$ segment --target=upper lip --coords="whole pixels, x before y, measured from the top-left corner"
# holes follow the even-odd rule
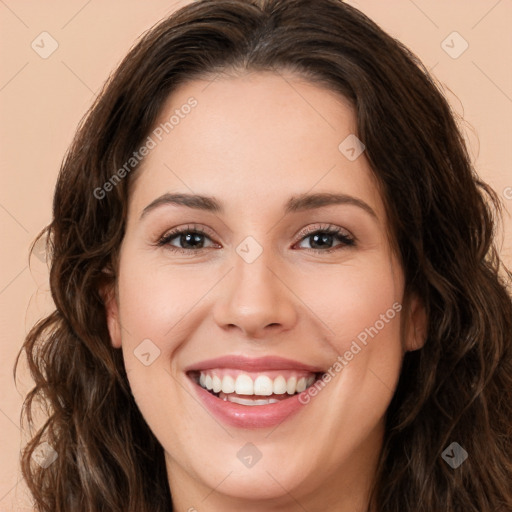
[[[254,372],[272,370],[301,370],[315,373],[324,372],[322,368],[309,365],[293,360],[281,357],[273,356],[266,356],[253,358],[241,355],[228,355],[202,361],[191,365],[186,368],[184,372],[196,371],[219,368],[224,368],[239,369]]]

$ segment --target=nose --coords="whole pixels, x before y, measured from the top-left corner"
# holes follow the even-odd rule
[[[214,306],[214,320],[222,329],[242,332],[247,338],[258,339],[264,339],[290,329],[295,325],[298,316],[292,292],[278,270],[273,270],[268,251],[264,251],[253,263],[248,263],[236,254],[234,256],[234,268],[226,277],[222,291]]]

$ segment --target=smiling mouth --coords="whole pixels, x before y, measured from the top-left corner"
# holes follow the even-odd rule
[[[198,385],[214,396],[221,400],[247,406],[260,406],[278,403],[290,398],[304,391],[313,385],[324,373],[316,372],[285,370],[276,370],[264,372],[249,372],[238,369],[217,368],[213,369],[188,372],[191,379]]]

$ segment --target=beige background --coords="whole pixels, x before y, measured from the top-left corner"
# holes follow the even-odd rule
[[[117,0],[54,0],[50,2],[0,0],[0,44],[3,50],[1,54],[0,87],[1,150],[0,223],[2,230],[2,246],[0,266],[0,289],[2,348],[0,369],[0,512],[30,510],[18,466],[18,454],[23,439],[18,420],[23,396],[31,383],[23,373],[15,387],[12,374],[13,361],[28,329],[49,307],[46,266],[35,256],[28,267],[28,246],[40,229],[50,221],[52,193],[60,163],[77,125],[105,79],[140,34],[163,17],[188,2]],[[509,62],[512,49],[512,2],[508,0],[388,0],[356,0],[348,2],[362,10],[394,36],[410,47],[449,90],[449,99],[456,111],[465,116],[467,136],[478,172],[501,196],[508,210],[512,210],[512,115],[512,69]],[[33,41],[43,50],[39,35],[46,30],[58,43],[58,49],[45,60],[30,47]],[[512,265],[512,222],[507,216],[502,254],[508,265]],[[442,41],[453,55],[464,47],[464,41],[455,35],[445,39],[456,30],[470,46],[455,60],[442,48]],[[44,48],[50,48],[50,39],[45,39]]]

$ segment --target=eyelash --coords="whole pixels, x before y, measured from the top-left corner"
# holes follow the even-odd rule
[[[356,244],[356,239],[348,234],[345,234],[345,230],[337,226],[331,225],[327,225],[319,228],[308,228],[301,234],[299,240],[295,243],[299,243],[308,238],[316,234],[325,234],[334,236],[341,244],[328,249],[307,249],[317,254],[326,253],[331,253],[338,250],[349,247],[354,247]],[[202,228],[194,225],[195,226],[187,226],[183,228],[178,228],[166,234],[159,239],[155,245],[159,247],[165,247],[173,252],[190,255],[209,248],[189,249],[184,249],[170,245],[170,241],[183,234],[197,234],[204,235],[210,238],[209,233]]]

